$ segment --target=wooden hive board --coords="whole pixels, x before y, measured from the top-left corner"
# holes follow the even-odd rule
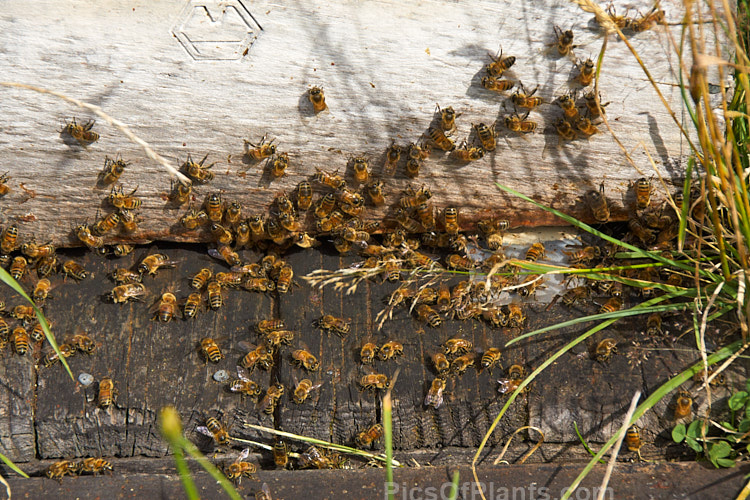
[[[467,228],[479,216],[495,213],[519,226],[558,223],[553,217],[498,191],[492,183],[499,181],[549,204],[590,221],[580,195],[605,181],[613,218],[625,218],[631,180],[654,174],[643,148],[652,154],[663,177],[679,183],[688,151],[676,127],[624,44],[610,37],[599,84],[612,127],[640,170],[631,167],[609,133],[561,145],[551,126],[561,115],[559,107],[547,103],[530,115],[539,125],[534,133],[522,138],[504,128],[504,117],[512,111],[506,96],[495,95],[479,85],[490,51],[518,57],[508,76],[549,102],[567,92],[576,71],[571,60],[549,51],[555,25],[575,30],[576,56],[596,58],[604,38],[593,17],[567,2],[474,2],[470,5],[435,0],[412,5],[393,2],[312,4],[192,0],[138,4],[41,1],[8,3],[0,16],[0,26],[6,35],[0,54],[5,80],[45,86],[99,106],[128,125],[175,166],[207,154],[216,179],[193,190],[197,205],[211,192],[222,192],[225,199],[240,201],[246,213],[266,212],[276,192],[289,191],[320,169],[345,173],[351,185],[350,156],[367,155],[375,175],[382,175],[385,150],[394,139],[400,146],[419,140],[434,118],[435,102],[459,111],[457,141],[469,135],[472,123],[497,123],[498,148],[479,161],[464,165],[441,153],[426,160],[415,183],[433,188],[435,207],[459,206]],[[186,232],[175,223],[186,208],[169,206],[162,197],[170,190],[170,175],[113,127],[99,120],[94,128],[102,137],[85,149],[59,131],[72,116],[82,123],[95,116],[53,97],[15,88],[2,88],[4,110],[0,138],[0,163],[10,174],[11,191],[3,201],[3,223],[18,223],[23,239],[50,240],[59,245],[77,244],[70,229],[85,220],[93,222],[109,189],[96,185],[105,157],[119,154],[131,164],[119,180],[143,199],[139,232],[121,239],[141,242],[157,240],[193,241],[209,239],[206,233]],[[669,24],[639,34],[631,39],[681,122],[681,96],[676,83],[677,61],[670,53],[667,30],[678,36],[682,2],[661,1]],[[291,157],[287,175],[276,181],[243,154],[245,138],[255,143],[266,133]],[[402,160],[394,176],[383,176],[390,204],[407,184]],[[315,116],[306,95],[311,85],[322,85],[330,109]],[[388,211],[370,208],[366,218],[381,219]],[[646,13],[651,2],[642,2],[636,10]]]

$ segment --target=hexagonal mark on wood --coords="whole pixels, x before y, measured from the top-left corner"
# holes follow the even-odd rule
[[[263,29],[250,12],[240,0],[188,0],[172,30],[172,34],[178,39],[190,56],[197,60],[236,60],[244,57]]]

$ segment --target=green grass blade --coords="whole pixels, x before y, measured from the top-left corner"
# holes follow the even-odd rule
[[[39,322],[43,329],[46,338],[58,356],[59,360],[61,361],[69,375],[72,381],[76,381],[65,358],[61,352],[51,331],[48,323],[42,311],[26,293],[20,285],[4,268],[0,267],[0,280],[10,287],[29,302],[33,307]]]
[[[575,431],[579,439],[586,450],[593,456],[597,455],[596,454],[589,446],[582,435],[581,434],[577,426],[577,422],[574,421],[573,423]],[[604,460],[600,459],[599,462],[603,464],[607,464]]]
[[[394,493],[392,488],[393,482],[393,463],[392,430],[392,403],[389,389],[384,396],[382,401],[383,405],[383,422],[385,446],[386,460],[385,470],[386,474],[386,487],[388,490],[388,496],[389,500],[394,500]]]
[[[678,249],[682,250],[684,244],[687,222],[690,200],[690,194],[692,179],[692,173],[695,163],[695,156],[690,156],[687,163],[686,176],[683,186],[683,201],[681,206],[677,207],[680,211],[680,215],[678,239]]]
[[[455,469],[452,474],[451,484],[451,488],[448,495],[448,500],[456,500],[458,496],[458,487],[459,483],[460,473],[458,469]]]
[[[219,469],[210,462],[198,449],[194,444],[183,436],[180,436],[179,445],[207,471],[221,486],[228,495],[228,496],[234,500],[242,500],[242,498],[236,490],[234,486]]]
[[[173,448],[173,455],[178,473],[184,489],[186,496],[189,500],[200,500],[197,488],[193,480],[183,453],[183,450],[178,446]]]
[[[29,476],[24,472],[11,460],[1,453],[0,454],[0,460],[1,460],[10,468],[18,474],[22,476],[22,477],[29,478]]]

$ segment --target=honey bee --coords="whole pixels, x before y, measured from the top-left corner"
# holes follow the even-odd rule
[[[577,136],[576,132],[570,123],[563,119],[561,119],[554,123],[554,126],[557,132],[561,139],[565,140],[570,141],[574,140]]]
[[[596,119],[600,118],[604,113],[604,108],[610,103],[602,104],[601,101],[601,96],[599,95],[597,100],[597,95],[592,91],[584,95],[586,107],[588,111],[591,118]]]
[[[258,405],[258,410],[265,413],[268,415],[272,414],[284,392],[284,386],[277,382],[277,383],[269,387],[265,395]]]
[[[154,308],[154,316],[151,320],[155,320],[157,319],[162,322],[170,322],[177,313],[177,300],[174,294],[167,292],[161,295],[162,296]]]
[[[628,25],[631,30],[636,33],[651,29],[656,24],[662,24],[665,20],[665,14],[664,10],[657,10],[657,6],[654,6],[646,15],[642,15],[640,18],[632,19]]]
[[[140,274],[148,273],[150,275],[155,275],[160,268],[174,268],[178,262],[169,260],[168,256],[164,254],[152,254],[143,258],[137,269]]]
[[[33,300],[39,305],[43,305],[46,300],[49,296],[49,293],[52,287],[50,282],[48,278],[43,278],[38,281],[32,295]]]
[[[264,135],[258,145],[252,143],[244,139],[245,149],[245,155],[250,157],[257,161],[259,161],[269,157],[276,153],[276,147],[273,143],[275,139],[273,139],[269,142],[266,142],[266,135]]]
[[[647,244],[654,241],[655,236],[653,230],[647,228],[642,224],[640,220],[635,217],[631,217],[628,222],[628,226],[632,234],[642,241],[643,243]]]
[[[120,217],[117,212],[113,212],[108,214],[103,218],[97,221],[90,229],[91,233],[96,236],[101,236],[106,234],[112,231],[119,225],[120,221]]]
[[[486,71],[488,76],[496,78],[499,77],[514,64],[516,60],[516,56],[512,56],[502,57],[502,48],[498,57],[494,57],[490,54],[487,54],[491,57],[492,62],[486,66]]]
[[[16,280],[20,280],[26,272],[28,268],[28,262],[24,257],[20,256],[16,256],[13,260],[9,269],[10,275]]]
[[[272,163],[271,174],[274,178],[280,178],[286,175],[285,171],[288,166],[289,159],[288,158],[288,153],[285,152],[276,154]]]
[[[302,367],[308,371],[312,372],[318,370],[320,366],[318,361],[316,357],[309,352],[303,349],[297,349],[292,352],[292,363],[297,366]]]
[[[595,134],[599,132],[596,126],[594,126],[589,118],[585,118],[579,116],[575,123],[576,129],[586,136],[590,136]]]
[[[354,174],[355,179],[360,183],[365,183],[369,180],[370,172],[368,165],[367,159],[363,157],[356,157],[352,159],[352,166]]]
[[[15,328],[14,328],[9,338],[9,342],[13,343],[14,351],[20,355],[24,355],[28,352],[29,348],[30,338],[28,333],[26,329],[20,326]]]
[[[214,417],[208,417],[205,422],[205,426],[200,426],[196,427],[196,431],[202,434],[210,437],[219,445],[229,445],[231,438],[224,424]]]
[[[50,351],[43,357],[40,363],[45,367],[49,367],[59,361],[59,357],[56,351]],[[74,355],[76,351],[75,347],[69,344],[60,344],[59,349],[63,357],[66,358],[70,357]]]
[[[311,185],[308,181],[303,181],[299,183],[296,192],[297,209],[301,211],[305,211],[309,209],[312,203],[312,197],[313,193]]]
[[[222,200],[221,195],[217,193],[214,193],[209,195],[206,199],[204,204],[206,213],[208,218],[211,222],[217,223],[221,222],[223,217],[224,207]]]
[[[639,430],[634,424],[627,430],[625,438],[625,443],[629,451],[636,452],[638,455],[639,459],[641,458],[640,451],[641,446],[642,448],[642,442]]]
[[[45,335],[44,330],[40,322],[36,322],[29,334],[31,340],[35,342],[39,342],[45,339]],[[8,336],[9,330],[8,324],[3,321],[0,325],[0,340],[4,340]]]
[[[523,297],[525,297],[533,295],[538,287],[542,286],[544,279],[542,275],[538,274],[529,274],[519,285],[518,294]]]
[[[637,180],[634,186],[635,195],[636,199],[636,209],[643,209],[647,208],[650,202],[651,191],[652,191],[651,181],[644,177]]]
[[[384,430],[382,424],[376,423],[365,430],[357,434],[355,438],[355,443],[360,447],[364,447],[369,446],[373,443],[378,441],[382,438],[384,434]]]
[[[410,143],[408,151],[409,160],[410,159],[417,161],[421,161],[427,159],[431,152],[431,146],[424,142],[420,146],[414,143]]]
[[[104,244],[103,238],[93,235],[91,229],[84,224],[82,224],[75,228],[75,233],[79,240],[86,246],[90,249],[95,251],[102,248]]]
[[[86,458],[80,463],[79,468],[79,473],[89,472],[95,475],[98,473],[108,472],[112,472],[113,468],[112,463],[102,458]]]
[[[663,333],[662,328],[662,320],[661,313],[657,312],[653,312],[647,319],[646,326],[646,334],[652,337]]]
[[[511,95],[511,100],[515,106],[532,110],[545,102],[541,97],[533,97],[539,87],[537,87],[527,95],[522,84],[519,84],[520,90],[515,92]]]
[[[262,344],[254,349],[251,349],[239,362],[239,366],[248,370],[251,371],[257,366],[262,369],[267,370],[273,366],[273,348],[264,344]]]
[[[33,306],[22,305],[18,305],[13,308],[10,313],[10,316],[21,321],[26,322],[32,320],[36,316]]]
[[[473,344],[469,341],[465,339],[457,338],[451,338],[446,341],[444,345],[444,353],[448,356],[467,353],[469,351],[473,348]]]
[[[576,107],[575,96],[573,93],[571,93],[564,95],[560,96],[554,101],[562,108],[564,115],[566,121],[569,122],[568,126],[572,123],[576,122],[578,118],[579,114],[578,108]]]
[[[281,213],[278,217],[278,223],[281,228],[286,231],[296,233],[302,230],[302,227],[300,223],[296,221],[294,216],[290,214],[286,213]]]
[[[449,207],[444,210],[444,226],[446,233],[453,234],[457,234],[460,229],[458,218],[458,209],[454,207]]]
[[[599,191],[593,190],[588,191],[585,196],[586,201],[596,221],[601,222],[607,222],[610,216],[610,212],[606,198],[604,194],[604,185],[602,182]]]
[[[123,210],[138,210],[142,204],[142,200],[132,195],[137,191],[137,187],[127,195],[124,194],[122,185],[117,189],[113,187],[108,198],[111,205],[116,208]]]
[[[528,112],[522,116],[519,116],[516,112],[509,116],[505,117],[505,124],[508,129],[514,132],[525,134],[533,132],[537,128],[537,123],[527,119],[530,112]]]
[[[372,374],[365,375],[360,379],[359,383],[362,388],[368,390],[388,389],[390,385],[390,382],[387,376],[383,374],[372,373]]]
[[[260,385],[251,380],[245,375],[245,371],[239,366],[237,368],[238,379],[233,380],[228,384],[229,392],[240,393],[249,397],[255,400],[259,398],[262,392]]]
[[[362,364],[372,364],[378,351],[377,345],[371,342],[366,342],[362,347],[360,351],[360,359]]]
[[[437,409],[442,405],[443,401],[443,392],[446,386],[446,379],[439,376],[432,380],[429,390],[425,398],[424,403],[425,406],[431,406]]]
[[[293,394],[293,401],[297,404],[303,404],[308,397],[311,391],[320,388],[323,384],[322,382],[313,386],[311,379],[304,379],[300,381],[297,381],[295,376],[295,388]]]
[[[217,363],[222,360],[224,356],[219,347],[215,339],[208,337],[203,337],[199,342],[199,348],[198,346],[199,353],[204,359],[206,361],[210,361],[213,363]]]
[[[622,298],[618,297],[612,297],[605,302],[600,308],[598,313],[609,313],[613,312],[618,311],[622,308],[623,302]]]
[[[0,176],[0,197],[7,195],[11,190],[7,183],[11,178],[9,177],[8,172],[5,173],[1,175]]]
[[[713,367],[709,367],[707,374],[705,370],[701,370],[697,372],[693,375],[693,382],[698,383],[703,383],[704,379],[706,379],[712,376],[714,371]],[[711,386],[722,386],[726,385],[726,378],[723,373],[719,373],[710,383]]]
[[[4,254],[9,254],[14,251],[17,247],[18,227],[14,224],[4,229],[0,238],[0,250]]]
[[[480,361],[480,365],[482,369],[491,369],[495,366],[499,366],[501,357],[501,352],[499,348],[494,348],[494,347],[486,350],[482,356]]]
[[[421,164],[419,161],[411,158],[408,158],[405,167],[405,172],[408,177],[413,179],[418,177],[420,172]]]
[[[173,203],[178,205],[182,205],[189,202],[191,198],[192,190],[192,185],[188,184],[183,184],[182,182],[171,180],[171,188],[170,192],[167,197],[167,200]]]
[[[455,158],[460,161],[467,162],[476,161],[481,159],[484,155],[484,150],[480,147],[473,147],[469,148],[465,140],[459,148],[454,149],[451,154]]]
[[[273,281],[267,278],[261,277],[250,277],[243,283],[243,287],[247,290],[252,292],[261,293],[271,292],[275,289],[275,285]]]
[[[134,251],[135,247],[131,245],[119,244],[114,246],[112,250],[113,254],[117,257],[122,257],[128,255]]]
[[[431,327],[436,328],[440,326],[442,322],[442,320],[438,313],[431,307],[425,304],[418,304],[415,310],[416,314],[418,320],[427,323]]]
[[[182,168],[185,172],[192,180],[201,184],[205,184],[214,179],[214,173],[210,170],[214,163],[204,166],[204,163],[207,158],[208,154],[198,163],[192,161],[190,154],[189,153],[187,159]]]
[[[444,109],[440,108],[439,104],[436,104],[436,110],[440,117],[440,127],[443,132],[448,133],[456,129],[455,119],[462,114],[456,114],[452,106]]]
[[[576,67],[578,68],[579,72],[578,76],[576,77],[576,81],[583,87],[589,86],[592,82],[595,75],[595,66],[593,61],[589,58],[585,61],[576,63]]]
[[[250,244],[250,240],[251,236],[249,224],[244,220],[239,222],[235,229],[235,244],[236,248],[243,248]]]
[[[572,30],[567,30],[563,32],[562,29],[557,26],[554,26],[554,30],[556,37],[556,41],[553,45],[557,48],[559,55],[564,56],[570,54],[572,49],[576,47],[573,44],[574,35]]]
[[[140,297],[146,293],[146,290],[144,285],[140,283],[129,283],[115,286],[109,294],[109,298],[115,303],[123,303],[129,300],[137,301],[142,299]]]
[[[394,341],[389,341],[384,344],[380,347],[378,355],[379,359],[383,361],[394,358],[394,357],[403,355],[403,346],[400,342]]]
[[[467,368],[471,367],[475,362],[476,358],[474,354],[470,353],[458,357],[454,359],[451,363],[451,369],[455,374],[459,376],[464,374]]]
[[[559,296],[562,300],[563,304],[569,307],[572,306],[577,302],[584,300],[590,296],[590,288],[586,286],[579,286],[571,289],[567,290],[560,296]]]
[[[481,80],[481,85],[488,90],[500,93],[509,90],[514,86],[514,82],[506,79],[501,79],[490,76],[484,76]]]
[[[281,344],[289,344],[293,340],[294,336],[294,332],[287,330],[273,330],[275,331],[269,332],[265,335],[265,341],[267,345],[273,348],[277,347]]]
[[[42,257],[39,261],[37,265],[37,273],[40,278],[44,278],[57,271],[60,265],[60,264],[55,253],[47,257]]]
[[[223,298],[221,290],[221,286],[219,282],[215,280],[210,280],[207,285],[208,301],[209,305],[212,309],[216,310],[222,307],[223,303]]]
[[[255,500],[272,500],[272,495],[269,487],[267,483],[264,482],[261,487],[260,491],[255,492]]]
[[[194,275],[191,281],[191,287],[197,290],[201,290],[207,283],[213,274],[211,270],[207,268],[202,268],[199,272]]]
[[[202,210],[196,212],[193,208],[190,211],[181,217],[180,222],[182,226],[189,230],[192,230],[197,228],[208,223],[209,219],[207,213]]]
[[[272,332],[286,329],[286,326],[283,320],[277,319],[270,320],[261,320],[255,327],[257,332],[264,335]]]
[[[85,333],[76,333],[70,340],[70,344],[82,352],[86,354],[90,354],[96,349],[96,345],[89,335]]]
[[[31,259],[38,259],[51,256],[55,253],[55,248],[53,244],[38,245],[32,241],[28,243],[21,245],[21,252],[25,255]]]
[[[678,420],[682,419],[689,418],[692,412],[692,405],[693,401],[688,392],[683,390],[680,390],[677,397],[673,420]]]
[[[401,147],[395,144],[395,141],[393,141],[386,152],[385,172],[390,175],[394,173],[401,154]]]
[[[83,125],[77,125],[75,118],[73,120],[65,125],[62,132],[68,134],[76,140],[81,146],[85,147],[98,140],[99,138],[99,134],[91,130],[96,121],[92,120]]]
[[[598,361],[603,363],[609,361],[612,355],[617,353],[617,344],[615,340],[611,338],[607,338],[599,342],[595,347],[593,353],[593,357]]]
[[[564,254],[569,257],[569,261],[573,264],[586,263],[601,256],[601,249],[596,246],[587,246],[572,252],[563,251]]]
[[[506,306],[508,311],[507,315],[508,321],[508,326],[511,328],[521,328],[526,320],[526,316],[522,309],[521,305],[516,303],[511,303]]]
[[[422,228],[421,224],[414,219],[410,217],[404,209],[398,208],[395,213],[395,218],[398,223],[408,232],[413,233],[421,232]]]
[[[230,245],[233,239],[233,235],[231,231],[230,231],[220,224],[213,222],[209,228],[214,239],[218,244],[223,245]]]
[[[325,96],[322,87],[316,86],[312,86],[308,91],[308,98],[312,104],[314,111],[316,114],[324,110],[328,107],[325,101]]]
[[[88,277],[88,272],[81,266],[73,260],[67,260],[63,265],[62,269],[64,274],[76,280],[82,280]]]
[[[298,461],[299,468],[314,467],[318,469],[330,469],[334,467],[334,465],[329,458],[314,446],[310,446],[305,453],[300,454]]]
[[[621,30],[627,27],[631,23],[630,19],[625,16],[617,16],[615,10],[614,6],[611,2],[607,8],[606,12],[610,18],[615,24]]]
[[[335,208],[335,197],[333,193],[326,193],[318,202],[314,211],[314,215],[319,219],[322,219],[330,216]]]
[[[136,232],[138,229],[138,225],[139,219],[133,212],[126,210],[120,210],[120,218],[122,225],[122,231],[128,234]]]
[[[239,202],[235,201],[231,201],[228,205],[224,214],[224,220],[225,224],[233,227],[239,225],[242,214],[242,208]]]
[[[338,171],[334,171],[334,173],[328,173],[316,168],[316,173],[313,177],[313,180],[319,183],[332,188],[335,190],[342,189],[346,187],[346,181],[339,174],[338,176]]]
[[[447,257],[446,262],[447,267],[452,269],[463,270],[471,270],[476,267],[476,263],[472,259],[456,254],[452,254]]]
[[[67,460],[60,460],[62,461],[55,462],[49,466],[46,472],[47,477],[54,479],[60,480],[66,475],[70,475],[72,476],[77,474],[79,470],[79,465],[73,461]]]
[[[485,151],[494,151],[496,148],[496,138],[495,127],[494,123],[491,127],[489,127],[483,123],[477,124],[472,124],[472,126],[475,130],[478,138],[482,146]]]
[[[113,405],[117,395],[118,391],[115,389],[113,380],[108,377],[103,377],[99,383],[98,389],[97,406],[100,408],[105,409]]]
[[[289,463],[288,447],[282,440],[277,438],[275,441],[273,448],[274,464],[279,468],[286,468]],[[268,499],[270,500],[270,495]],[[268,486],[264,484],[264,486]]]
[[[383,182],[379,179],[374,179],[368,183],[365,188],[368,195],[371,201],[374,206],[381,206],[385,204],[385,199],[383,191],[384,186]]]
[[[428,131],[428,135],[431,141],[439,148],[444,151],[453,151],[456,147],[454,142],[449,138],[446,135],[444,131],[438,128],[430,127]],[[407,161],[407,168],[409,164]]]
[[[329,333],[332,332],[342,337],[346,335],[350,332],[350,321],[330,315],[324,315],[315,322],[314,326]]]
[[[257,472],[257,466],[251,463],[244,461],[250,454],[250,449],[245,447],[238,456],[237,459],[230,464],[224,467],[224,472],[227,478],[238,483],[239,484],[243,476],[252,478],[254,473]]]
[[[197,313],[201,303],[201,296],[200,292],[195,292],[190,294],[187,298],[183,307],[183,315],[185,319],[195,317]]]
[[[208,253],[213,257],[224,261],[231,266],[240,266],[242,262],[238,254],[232,250],[230,246],[226,245],[220,245],[215,249],[209,249]]]
[[[497,391],[502,394],[505,394],[516,391],[526,377],[525,369],[520,365],[512,365],[508,371],[508,378],[498,380],[500,386]],[[531,389],[527,385],[522,392],[527,392]]]

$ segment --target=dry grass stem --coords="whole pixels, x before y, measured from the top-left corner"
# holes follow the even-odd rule
[[[533,426],[522,426],[513,432],[496,459],[494,460],[493,465],[498,465],[502,460],[514,436],[525,429],[532,429],[536,431],[540,434],[541,438],[519,461],[519,464],[524,464],[527,459],[543,444],[545,437],[544,433],[540,428]],[[509,462],[505,461],[503,462],[507,464]]]
[[[623,420],[623,424],[618,432],[619,434],[618,438],[613,447],[613,452],[611,456],[600,488],[598,493],[597,500],[603,500],[605,494],[607,490],[607,486],[616,462],[619,451],[627,431],[630,426],[631,419],[636,409],[638,401],[641,395],[641,391],[636,391],[633,397],[629,408]]]

